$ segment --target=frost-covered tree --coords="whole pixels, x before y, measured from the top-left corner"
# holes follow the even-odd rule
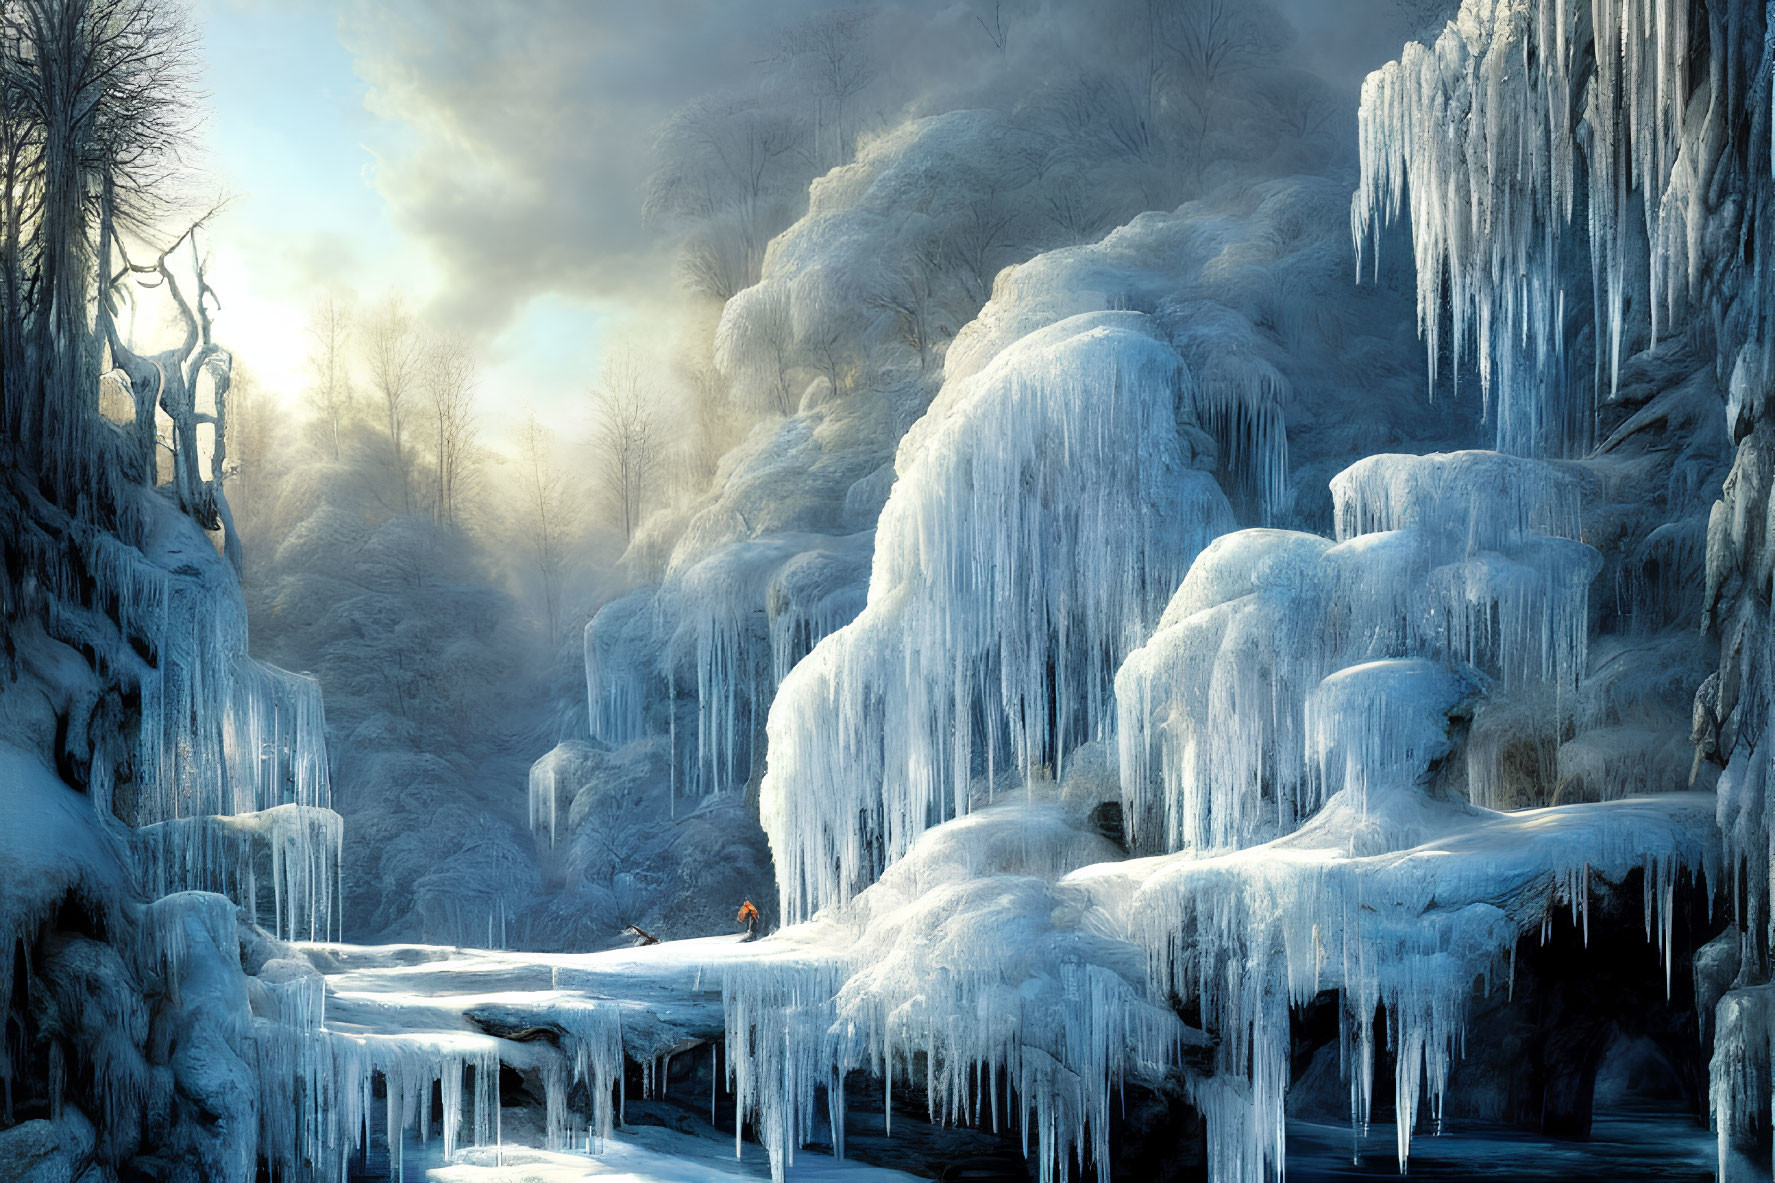
[[[338,805],[345,818],[345,901],[351,932],[402,939],[486,940],[487,899],[504,898],[516,937],[528,888],[509,785],[523,776],[503,752],[513,729],[532,725],[525,713],[539,696],[530,672],[549,666],[540,621],[532,628],[501,577],[530,560],[520,529],[485,537],[435,520],[429,512],[402,513],[388,496],[388,445],[377,414],[349,416],[342,423],[339,458],[333,459],[331,434],[311,404],[308,432],[282,432],[264,467],[241,484],[243,529],[250,556],[244,590],[256,642],[286,665],[312,670],[325,692]],[[429,458],[429,431],[416,425],[413,444]],[[423,482],[436,476],[427,468],[415,498],[430,500]]]
[[[475,447],[476,425],[473,410],[473,397],[477,380],[474,360],[466,343],[458,336],[444,336],[431,341],[424,351],[423,376],[426,399],[425,413],[434,469],[433,516],[435,521],[457,526]]]
[[[795,114],[764,97],[718,97],[695,101],[675,113],[660,130],[655,147],[656,166],[648,184],[644,212],[653,223],[682,233],[681,265],[688,283],[695,289],[723,300],[756,281],[767,242],[796,214],[808,176],[805,125]]]
[[[717,365],[736,380],[737,389],[750,393],[756,408],[787,416],[795,408],[791,374],[796,365],[796,347],[788,293],[782,286],[760,285],[747,293],[743,307],[747,310],[745,316],[723,317],[714,344]]]
[[[681,488],[692,495],[701,493],[715,477],[720,456],[731,444],[734,431],[734,417],[729,390],[719,370],[711,360],[689,362],[682,377],[691,410],[692,431],[681,446]]]
[[[14,0],[0,7],[0,164],[5,183],[0,188],[0,300],[0,361],[7,375],[2,412],[22,448],[48,461],[54,478],[71,487],[92,455],[84,440],[80,405],[97,365],[91,306],[111,275],[111,252],[123,235],[153,236],[181,163],[178,152],[193,118],[189,101],[191,42],[179,8],[156,0]]]
[[[566,477],[556,462],[554,434],[539,421],[532,410],[520,430],[518,481],[524,537],[539,580],[546,634],[551,642],[559,636],[563,582],[568,563],[569,538],[574,526],[573,506]]]
[[[866,8],[856,7],[818,14],[785,31],[783,51],[797,80],[805,80],[813,102],[812,153],[817,172],[851,160],[855,149],[854,100],[877,78],[878,70],[870,40],[874,13]]]
[[[625,540],[633,537],[658,487],[664,454],[664,434],[658,414],[659,393],[649,382],[649,371],[637,354],[625,350],[613,354],[604,366],[599,387],[592,393],[597,420],[591,441],[597,479],[611,523],[622,531]]]
[[[1147,0],[1153,11],[1152,31],[1168,57],[1166,66],[1188,111],[1189,150],[1198,176],[1207,165],[1209,138],[1224,106],[1229,79],[1274,60],[1292,39],[1292,29],[1275,10],[1259,0]]]
[[[97,320],[114,367],[124,375],[135,400],[135,458],[144,477],[157,480],[164,447],[175,495],[181,508],[209,530],[228,527],[228,507],[216,479],[226,461],[227,397],[231,380],[232,354],[212,340],[212,311],[218,301],[205,276],[205,262],[196,245],[197,225],[193,225],[174,245],[160,252],[151,264],[134,262],[121,249],[123,267],[109,278],[97,308]],[[178,345],[151,355],[138,354],[117,330],[115,298],[119,289],[133,279],[163,290],[177,312],[185,336]],[[190,242],[192,291],[187,294],[170,257],[184,242]],[[156,439],[156,411],[166,417],[168,440]],[[207,428],[209,446],[208,473],[198,439]]]
[[[307,363],[313,380],[311,399],[317,418],[328,433],[334,461],[340,458],[340,435],[343,422],[350,413],[354,395],[351,373],[351,352],[354,329],[351,309],[341,298],[328,296],[316,303],[310,313],[308,327],[310,346]]]
[[[412,458],[408,435],[417,406],[422,363],[416,326],[401,299],[392,296],[370,319],[364,330],[365,365],[386,433],[402,512],[412,510]]]

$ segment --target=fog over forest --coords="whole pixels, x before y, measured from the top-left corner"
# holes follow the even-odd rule
[[[1373,1177],[1750,1181],[1775,1172],[1775,813],[1766,725],[1775,709],[1775,270],[1775,6],[1752,0],[672,0],[651,4],[377,0],[0,0],[0,1182],[897,1180],[1268,1183]]]

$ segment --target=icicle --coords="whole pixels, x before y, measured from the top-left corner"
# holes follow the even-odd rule
[[[1228,505],[1207,473],[1188,467],[1177,426],[1176,393],[1188,380],[1180,362],[1138,313],[1102,313],[1073,318],[1025,337],[982,371],[950,384],[903,444],[901,472],[879,523],[868,607],[790,671],[770,712],[770,760],[760,801],[786,915],[796,919],[858,890],[930,825],[965,808],[980,740],[973,721],[981,717],[1002,761],[1023,772],[1057,764],[1077,742],[1107,737],[1113,725],[1113,670],[1151,624],[1193,553],[1228,524]],[[1057,682],[1081,712],[1063,731],[1053,706]]]

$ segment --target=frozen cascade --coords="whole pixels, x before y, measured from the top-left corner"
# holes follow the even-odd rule
[[[620,1006],[565,994],[537,1000],[538,1015],[558,1032],[555,1045],[539,1039],[519,1042],[464,1030],[370,1032],[328,1026],[322,979],[311,972],[269,986],[270,1013],[256,1016],[253,1027],[260,1085],[261,1153],[279,1177],[345,1180],[350,1156],[364,1145],[376,1077],[384,1080],[384,1121],[391,1172],[398,1176],[403,1134],[417,1129],[423,1141],[439,1130],[446,1158],[463,1144],[491,1145],[500,1141],[498,1079],[501,1065],[539,1072],[545,1095],[546,1134],[549,1150],[592,1149],[611,1133],[620,1102],[624,1062]],[[582,1083],[592,1106],[589,1115],[574,1116],[567,1106],[569,1090]],[[472,1109],[465,1107],[465,1076],[472,1085]],[[441,1111],[432,1111],[433,1088],[441,1096]]]
[[[403,1132],[415,1127],[428,1132],[432,1123],[431,1100],[434,1086],[441,1092],[440,1124],[446,1156],[462,1142],[465,1069],[473,1072],[472,1143],[489,1144],[498,1137],[500,1043],[492,1037],[465,1033],[430,1033],[394,1036],[340,1034],[321,1027],[303,1030],[280,1019],[256,1021],[254,1031],[261,1095],[260,1155],[271,1164],[274,1176],[345,1180],[349,1156],[362,1145],[369,1118],[374,1078],[381,1075],[385,1091],[385,1125],[391,1174],[398,1176]]]
[[[1374,798],[1399,785],[1412,785],[1452,750],[1448,722],[1450,712],[1480,689],[1473,681],[1424,659],[1393,659],[1347,667],[1324,679],[1306,703],[1305,724],[1309,762],[1316,781],[1328,788],[1324,796],[1342,795],[1341,805],[1355,806],[1364,818],[1373,812]],[[1384,818],[1384,825],[1398,825],[1402,818],[1394,814]],[[1328,807],[1312,824],[1317,825],[1335,811]]]
[[[1346,541],[1359,535],[1413,528],[1448,537],[1470,551],[1494,550],[1533,533],[1574,540],[1581,538],[1580,483],[1573,469],[1496,452],[1466,451],[1425,455],[1376,454],[1356,462],[1332,479],[1331,486],[1338,541]]]
[[[152,659],[141,672],[142,710],[133,819],[143,889],[156,894],[195,890],[225,893],[259,917],[266,912],[260,891],[268,891],[270,919],[278,935],[292,939],[333,936],[339,915],[342,822],[332,810],[325,719],[317,681],[258,661],[247,655],[246,616],[238,585],[209,542],[186,518],[165,519],[139,550],[116,543],[105,550],[116,567],[107,574],[108,585],[123,589],[116,607],[128,630],[151,646]]]
[[[288,803],[252,813],[179,818],[140,827],[133,834],[144,888],[152,898],[182,891],[214,892],[243,904],[253,924],[269,913],[277,937],[292,940],[326,940],[338,937],[343,820],[330,809]],[[267,886],[271,892],[270,907],[262,897]],[[268,881],[261,882],[260,867],[268,871]]]
[[[590,762],[595,759],[596,749],[583,742],[570,739],[556,746],[532,764],[527,776],[528,815],[532,831],[539,834],[546,828],[551,845],[556,840],[558,825],[566,808],[570,806],[573,793],[586,782]]]
[[[746,1115],[771,1157],[773,1183],[782,1183],[797,1148],[809,1141],[816,1127],[816,1089],[827,1090],[834,1154],[843,1156],[843,1071],[835,1045],[836,995],[848,972],[848,963],[836,958],[805,961],[771,962],[727,968],[722,977],[727,1083],[736,1100],[736,1112]],[[738,1156],[743,1122],[736,1122],[735,1151]]]
[[[1420,456],[1384,455],[1361,460],[1331,481],[1341,542],[1291,531],[1245,530],[1217,538],[1194,562],[1150,639],[1126,659],[1116,678],[1124,815],[1136,844],[1170,850],[1226,849],[1290,832],[1341,783],[1309,776],[1308,701],[1324,677],[1345,666],[1377,659],[1426,656],[1475,667],[1501,689],[1478,709],[1499,712],[1526,696],[1542,707],[1537,727],[1557,729],[1576,707],[1576,688],[1586,664],[1589,588],[1602,562],[1594,550],[1570,537],[1577,533],[1576,480],[1551,464],[1491,452]],[[1471,793],[1481,804],[1496,800],[1496,767],[1481,747],[1469,749]]]
[[[675,792],[691,797],[742,786],[753,772],[753,750],[762,731],[762,713],[785,674],[825,636],[852,620],[861,609],[873,534],[867,531],[849,536],[785,533],[746,538],[675,560],[660,589],[634,593],[607,606],[587,626],[585,636],[587,686],[593,737],[618,747],[644,735],[649,711],[659,704],[674,712],[678,696],[688,693],[696,707],[694,732],[673,740]]]
[[[1209,858],[1173,856],[1161,861],[1135,893],[1128,913],[1149,953],[1155,990],[1201,1001],[1206,1027],[1219,1036],[1217,1075],[1195,1090],[1209,1121],[1214,1179],[1255,1181],[1282,1177],[1289,1010],[1333,989],[1343,997],[1342,1062],[1350,1066],[1352,1120],[1365,1125],[1373,1101],[1376,1009],[1385,1006],[1387,1045],[1395,1051],[1398,1154],[1403,1168],[1421,1100],[1438,1116],[1476,981],[1487,991],[1507,982],[1516,941],[1540,928],[1556,905],[1586,910],[1592,883],[1622,883],[1635,869],[1644,872],[1647,934],[1668,959],[1672,895],[1679,874],[1715,877],[1717,856],[1703,821],[1710,799],[1704,794],[1675,794],[1610,803],[1499,814],[1426,793],[1432,762],[1449,752],[1447,714],[1471,692],[1471,684],[1436,664],[1414,660],[1372,663],[1333,675],[1315,701],[1315,762],[1340,762],[1344,787],[1298,832],[1264,845]]]
[[[278,669],[247,656],[246,617],[239,589],[206,538],[182,517],[147,540],[143,551],[114,542],[102,550],[107,567],[100,582],[116,591],[116,611],[127,633],[148,647],[153,659],[142,672],[142,718],[137,767],[137,821],[150,823],[205,815],[255,812],[287,803],[322,809],[331,806],[323,712],[318,684],[311,678]]]
[[[1043,765],[1062,771],[1068,750],[1110,731],[1114,668],[1146,632],[1194,553],[1231,523],[1225,498],[1201,465],[1211,447],[1179,414],[1190,377],[1178,356],[1137,312],[1083,314],[1027,335],[979,371],[950,383],[900,446],[897,481],[880,520],[867,608],[791,671],[772,706],[761,814],[775,854],[782,907],[794,919],[856,893],[930,825],[966,812],[975,776],[1024,778]]]
[[[607,604],[584,628],[584,652],[591,737],[617,747],[643,734],[649,671],[637,667],[636,655],[647,652],[657,617],[654,591],[645,588]]]
[[[624,1095],[624,1049],[620,1009],[616,1005],[566,996],[549,1008],[549,1017],[562,1031],[562,1062],[551,1062],[544,1068],[548,1138],[551,1150],[572,1144],[575,1123],[570,1120],[566,1103],[569,1084],[584,1085],[592,1104],[592,1114],[583,1125],[588,1143],[609,1138]]]
[[[1599,389],[1616,392],[1628,358],[1670,336],[1712,358],[1737,459],[1708,521],[1703,632],[1721,643],[1720,671],[1704,683],[1694,702],[1695,775],[1720,765],[1717,802],[1737,916],[1753,952],[1772,926],[1769,754],[1754,750],[1768,714],[1767,391],[1771,342],[1769,265],[1775,141],[1775,7],[1755,0],[1729,0],[1699,8],[1669,0],[1469,0],[1433,47],[1413,46],[1366,82],[1360,119],[1362,178],[1351,209],[1358,250],[1378,249],[1382,226],[1404,213],[1408,193],[1418,277],[1419,319],[1434,363],[1442,304],[1450,306],[1457,353],[1471,339],[1484,377],[1497,392],[1500,447],[1557,446],[1557,354],[1590,327]],[[1752,972],[1719,1004],[1712,1088],[1722,1176],[1726,1178],[1749,1111],[1767,1112],[1768,1065],[1765,972]],[[1586,300],[1588,317],[1570,317],[1566,302]]]
[[[1775,985],[1747,986],[1726,992],[1721,998],[1714,1011],[1714,1049],[1709,1068],[1709,1107],[1718,1142],[1718,1178],[1722,1181],[1753,1177],[1760,1172],[1754,1169],[1736,1170],[1733,1158],[1734,1141],[1754,1138],[1756,1129],[1768,1117],[1775,1100],[1775,1056]]]
[[[875,532],[867,531],[842,540],[843,546],[814,548],[795,556],[776,570],[766,591],[774,682],[779,685],[792,668],[826,637],[856,618],[864,606]]]
[[[1440,328],[1445,305],[1452,316],[1450,343],[1457,372],[1468,356],[1477,365],[1503,452],[1561,452],[1582,444],[1588,423],[1560,417],[1568,307],[1587,294],[1569,282],[1575,249],[1563,239],[1580,217],[1587,225],[1599,373],[1606,360],[1609,390],[1614,391],[1624,356],[1629,285],[1646,285],[1652,343],[1681,312],[1696,283],[1706,181],[1697,172],[1693,142],[1713,132],[1687,124],[1690,5],[1682,0],[1467,0],[1432,46],[1414,44],[1364,82],[1359,123],[1360,183],[1351,208],[1360,274],[1364,252],[1378,253],[1381,231],[1409,206],[1418,281],[1418,324],[1434,373],[1442,350]],[[1637,241],[1653,244],[1649,269],[1630,246],[1636,206],[1642,220]],[[1716,101],[1700,115],[1711,126],[1734,117]],[[1593,41],[1595,69],[1586,70],[1583,55]]]
[[[870,533],[849,538],[793,533],[746,539],[728,544],[680,571],[671,571],[659,594],[679,623],[664,653],[669,669],[692,667],[697,715],[694,770],[682,779],[689,794],[726,791],[744,784],[751,771],[754,740],[763,721],[759,716],[790,666],[828,632],[852,619],[860,607],[858,590],[866,578]]]

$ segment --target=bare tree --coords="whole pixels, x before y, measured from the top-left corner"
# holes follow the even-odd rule
[[[1153,118],[1154,97],[1143,74],[1138,90],[1120,73],[1088,71],[1055,88],[1041,100],[1054,115],[1065,134],[1065,141],[1094,153],[1110,151],[1144,161],[1150,159],[1154,149]]]
[[[1297,139],[1307,140],[1318,134],[1337,111],[1336,97],[1329,84],[1311,72],[1297,69],[1277,72],[1275,76],[1267,79],[1260,96],[1264,109],[1284,130]]]
[[[864,368],[864,360],[855,337],[846,325],[821,321],[810,328],[798,344],[807,366],[826,379],[834,396],[841,397],[856,386]]]
[[[173,486],[179,505],[207,529],[229,529],[226,504],[215,476],[225,470],[227,402],[233,355],[213,341],[211,308],[220,304],[205,277],[205,262],[195,243],[195,224],[148,264],[133,263],[124,253],[122,268],[109,278],[98,304],[100,327],[116,368],[127,378],[135,408],[134,434],[138,479],[153,481],[158,470],[155,406],[169,419]],[[185,336],[177,346],[151,355],[137,354],[116,330],[114,296],[132,274],[141,285],[164,288],[184,324]],[[191,244],[195,300],[188,299],[170,260],[171,254],[189,239]],[[198,427],[207,425],[213,433],[210,479],[204,477]],[[200,378],[209,378],[210,410],[201,410],[198,397]]]
[[[459,504],[474,443],[473,396],[477,381],[475,362],[465,343],[459,337],[445,337],[430,344],[425,365],[427,410],[435,467],[433,513],[435,521],[453,526],[458,524]]]
[[[1207,142],[1225,86],[1233,76],[1269,61],[1288,44],[1291,26],[1261,0],[1148,0],[1153,38],[1169,52],[1183,98],[1194,113],[1191,133],[1197,174],[1205,167]]]
[[[392,451],[393,468],[399,485],[401,512],[412,511],[411,458],[407,436],[420,369],[420,358],[416,333],[411,317],[398,297],[392,297],[368,323],[364,341],[369,378],[384,417],[385,427]]]
[[[716,329],[715,360],[720,369],[736,380],[745,401],[786,416],[795,410],[791,377],[796,351],[789,299],[781,284],[762,284],[747,290],[741,299],[731,302]]]
[[[339,459],[341,427],[350,410],[353,394],[350,372],[350,349],[353,332],[352,315],[349,306],[336,297],[328,296],[316,304],[310,314],[308,330],[311,342],[308,364],[314,379],[312,399],[314,410],[327,431],[334,461]]]
[[[1008,42],[1008,31],[1005,25],[1002,0],[993,0],[990,23],[984,16],[977,16],[976,20],[988,36],[997,52],[1002,56],[1006,53]]]
[[[613,523],[622,529],[625,540],[632,538],[655,489],[663,453],[661,428],[656,415],[655,399],[646,382],[644,369],[636,355],[625,350],[615,353],[607,360],[599,389],[593,393],[598,420],[592,442],[599,470],[598,476]]]
[[[813,151],[818,171],[851,161],[854,154],[855,138],[846,106],[875,79],[877,71],[867,37],[873,13],[864,7],[817,14],[786,32],[783,50],[812,85],[810,90],[814,100]]]
[[[270,471],[277,412],[272,399],[254,374],[237,361],[232,368],[227,427],[228,463],[218,474],[231,492],[229,502],[246,508],[248,513],[262,510]]]
[[[10,430],[30,454],[51,456],[52,478],[70,494],[80,479],[74,470],[92,458],[73,441],[84,430],[101,341],[88,318],[95,299],[103,299],[112,273],[110,253],[124,231],[146,237],[167,208],[168,181],[183,168],[179,152],[191,129],[192,38],[176,6],[156,0],[8,0],[0,5],[0,147],[0,320],[0,362],[8,376],[0,400]]]
[[[990,296],[992,282],[999,270],[1026,241],[1028,229],[1022,208],[1011,192],[1019,185],[1016,178],[1007,183],[998,176],[988,175],[966,195],[963,211],[948,225],[945,248],[966,278],[972,281],[977,299],[982,302]]]
[[[568,561],[568,548],[575,517],[566,479],[556,463],[554,435],[530,412],[519,432],[519,488],[522,499],[523,527],[541,587],[548,641],[552,645],[560,636],[562,589]]]
[[[872,304],[892,314],[902,342],[918,354],[921,371],[928,369],[939,338],[954,332],[941,319],[942,310],[937,291],[938,266],[932,258],[920,253],[908,253],[891,268],[869,299]]]
[[[1043,199],[1047,220],[1068,244],[1091,242],[1101,236],[1114,222],[1114,210],[1103,198],[1099,190],[1075,172],[1056,176],[1045,188]]]
[[[716,475],[719,461],[734,431],[731,396],[719,370],[707,360],[688,365],[685,376],[691,406],[693,431],[686,440],[681,476],[685,490],[693,494],[707,488]]]
[[[802,124],[788,112],[753,99],[711,98],[697,101],[676,112],[665,124],[655,145],[656,166],[649,183],[643,212],[651,222],[684,226],[688,230],[686,278],[707,293],[723,300],[757,280],[767,241],[791,221],[806,184]]]

